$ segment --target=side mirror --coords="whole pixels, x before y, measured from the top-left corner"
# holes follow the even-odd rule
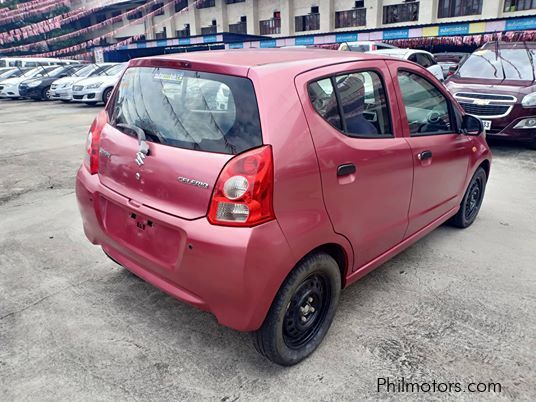
[[[477,117],[472,115],[467,114],[463,116],[462,125],[462,132],[467,135],[478,136],[484,133],[484,125],[481,119]]]
[[[452,65],[451,67],[450,65],[448,72],[448,76],[454,75],[456,72],[458,68],[458,65]]]

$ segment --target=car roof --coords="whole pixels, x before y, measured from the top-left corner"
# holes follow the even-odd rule
[[[364,60],[380,60],[386,58],[380,55],[373,55],[356,52],[345,52],[341,51],[311,48],[292,48],[276,49],[250,49],[205,51],[155,56],[142,59],[135,59],[131,61],[131,65],[147,65],[153,62],[174,60],[180,62],[198,63],[200,65],[206,65],[226,67],[230,67],[245,75],[249,69],[262,70],[267,68],[281,70],[291,70],[295,72],[307,71],[307,70],[340,63]]]
[[[401,48],[395,48],[393,49],[381,49],[368,52],[366,52],[370,54],[374,54],[395,55],[401,57],[405,56],[409,54],[418,53],[431,54],[429,52],[417,49]]]

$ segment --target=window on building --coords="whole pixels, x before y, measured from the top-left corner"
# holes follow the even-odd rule
[[[259,21],[260,33],[261,35],[265,35],[280,34],[281,32],[281,23],[280,12],[276,11],[273,18],[268,20],[263,20]]]
[[[319,14],[319,6],[312,6],[311,9],[311,14]]]
[[[387,99],[383,83],[380,77],[377,73],[369,71],[363,71],[320,80],[310,84],[308,90],[310,99],[317,113],[333,126],[351,137],[367,137],[371,138],[392,137],[392,133]]]
[[[229,24],[229,31],[230,33],[243,34],[247,34],[247,17],[243,15],[240,19],[240,22],[233,24]]]
[[[341,11],[335,12],[335,28],[366,26],[366,8],[358,8],[350,10]]]
[[[196,3],[196,8],[199,9],[213,7],[215,7],[215,0],[201,0],[201,1]]]
[[[176,35],[178,38],[182,38],[189,37],[190,35],[190,24],[185,24],[183,29],[181,30],[176,31]]]
[[[114,18],[119,16],[123,13],[122,12],[121,10],[117,10],[117,11],[112,12],[112,18]]]
[[[315,14],[311,14],[300,16],[295,16],[295,30],[298,32],[307,31],[320,30],[320,14],[316,13]]]
[[[216,34],[217,32],[217,26],[215,25],[209,25],[211,26],[201,28],[201,34],[204,35],[209,35]]]
[[[505,0],[504,9],[505,12],[509,12],[520,11],[525,10],[536,9],[536,0]]]
[[[182,1],[175,3],[175,12],[179,12],[188,6],[188,0],[182,0]]]
[[[96,22],[99,23],[104,22],[106,19],[106,15],[104,14],[98,14],[96,18]]]
[[[141,18],[142,18],[143,14],[142,11],[139,11],[132,14],[129,14],[127,17],[128,20],[135,20]]]
[[[483,0],[439,0],[438,18],[443,18],[456,17],[470,15],[474,15],[481,14],[482,8]]]
[[[418,21],[419,15],[419,2],[407,2],[409,3],[398,4],[386,6],[383,7],[383,24],[388,24],[413,21]]]
[[[245,0],[225,0],[226,5],[227,4],[231,4],[245,2]]]
[[[358,0],[356,1],[355,2],[355,6],[353,7],[358,8],[363,8],[364,6],[364,0]]]

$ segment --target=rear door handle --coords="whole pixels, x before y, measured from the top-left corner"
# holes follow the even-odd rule
[[[355,173],[357,170],[356,166],[354,164],[350,163],[351,164],[343,164],[338,166],[337,171],[337,175],[338,177],[345,176]]]
[[[427,150],[422,152],[417,155],[418,159],[422,161],[428,159],[432,158],[432,154],[433,155],[431,151]]]

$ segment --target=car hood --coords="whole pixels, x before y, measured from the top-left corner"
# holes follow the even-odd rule
[[[80,81],[88,79],[83,77],[77,77],[73,76],[71,77],[66,77],[58,79],[53,82],[54,85],[59,85],[57,86],[64,85],[72,85],[77,83]]]
[[[12,85],[19,84],[24,81],[26,80],[30,80],[30,79],[26,77],[22,78],[21,77],[18,77],[14,78],[10,78],[3,81],[2,82],[3,85]]]
[[[80,85],[85,86],[101,82],[105,85],[113,85],[119,78],[118,74],[117,76],[99,76],[87,78],[81,80],[76,82],[77,85]]]
[[[53,77],[40,77],[38,78],[32,78],[24,80],[20,83],[28,84],[32,82],[36,82],[38,81],[42,83],[39,85],[47,85],[53,82],[56,79]]]
[[[500,80],[502,79],[489,80],[465,78],[454,77],[449,78],[446,83],[447,88],[453,95],[459,92],[476,93],[487,93],[501,95],[510,95],[521,101],[524,96],[528,94],[536,91],[536,82],[532,81]]]

